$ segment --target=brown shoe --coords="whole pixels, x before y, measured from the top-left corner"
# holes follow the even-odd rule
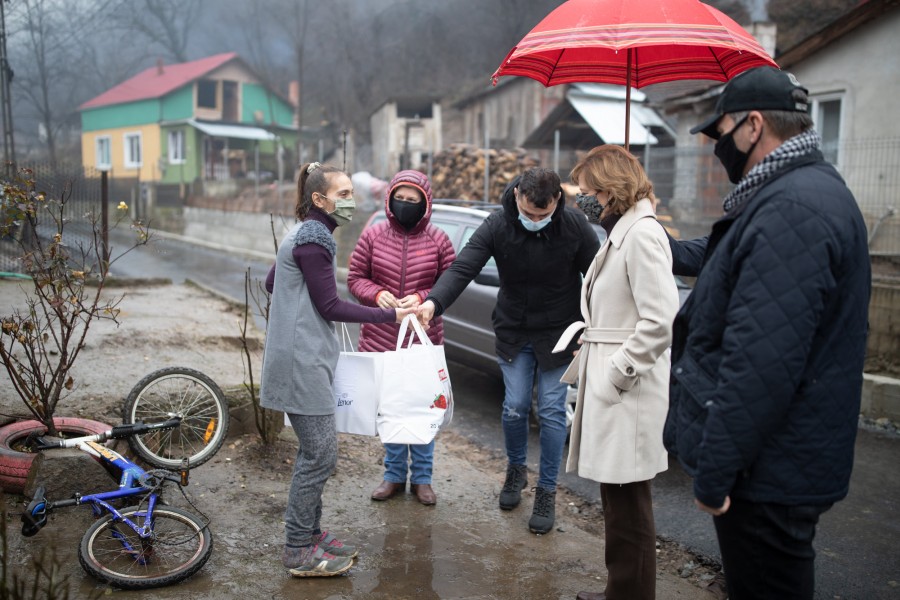
[[[436,504],[436,496],[430,484],[411,484],[411,490],[416,496],[419,502],[424,505],[432,505]]]
[[[406,485],[405,483],[396,483],[384,481],[371,493],[371,499],[381,501],[389,499],[396,495],[397,493],[405,491]]]
[[[576,596],[576,600],[606,600],[606,596],[605,593],[591,592],[583,591],[579,591]]]

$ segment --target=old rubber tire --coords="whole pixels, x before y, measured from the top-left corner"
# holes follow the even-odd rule
[[[15,422],[0,428],[0,486],[5,492],[19,494],[23,492],[28,474],[36,454],[14,450],[15,443],[25,439],[32,432],[45,433],[47,428],[37,420],[26,420]],[[111,429],[111,426],[97,421],[87,419],[66,417],[54,417],[54,423],[58,431],[63,432],[69,437],[91,435],[102,433]]]

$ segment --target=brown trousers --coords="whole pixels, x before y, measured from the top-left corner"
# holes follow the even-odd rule
[[[656,579],[656,542],[651,493],[651,480],[620,485],[601,483],[600,492],[604,512],[606,545],[605,556],[608,578],[605,593],[608,600],[654,600]]]

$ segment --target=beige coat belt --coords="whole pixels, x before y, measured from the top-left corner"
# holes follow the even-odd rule
[[[581,338],[584,343],[623,343],[635,332],[635,328],[595,328],[587,327],[582,333]]]
[[[635,328],[608,328],[586,327],[584,322],[579,321],[572,324],[564,331],[552,352],[560,352],[566,349],[574,336],[580,331],[583,343],[623,343],[635,332]]]

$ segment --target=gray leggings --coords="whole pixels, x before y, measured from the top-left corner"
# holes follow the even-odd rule
[[[334,415],[311,416],[287,414],[299,442],[299,446],[292,477],[285,517],[286,543],[293,546],[304,546],[313,542],[313,532],[319,530],[322,511],[322,495],[325,484],[335,468],[337,460],[337,439]]]

